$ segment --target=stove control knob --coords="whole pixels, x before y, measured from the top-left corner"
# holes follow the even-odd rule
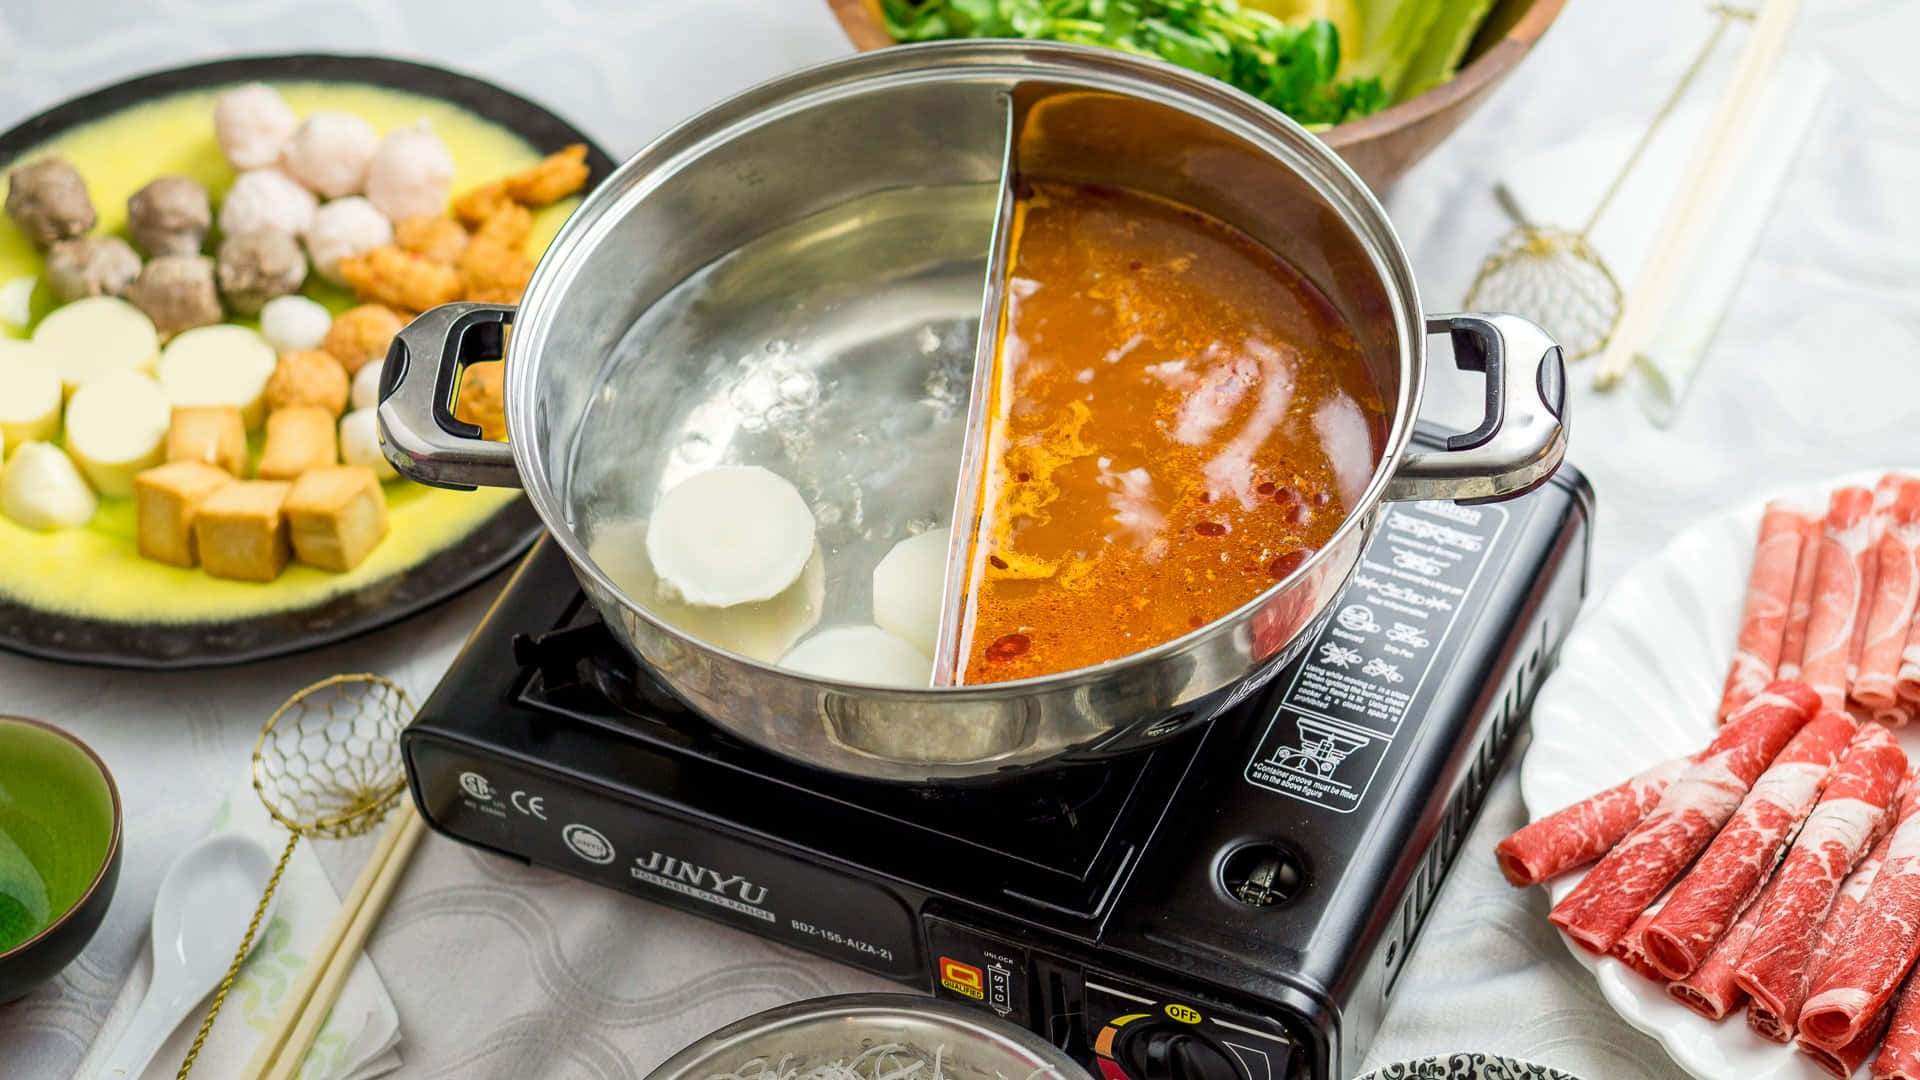
[[[1131,1025],[1123,1029],[1114,1056],[1133,1080],[1248,1080],[1229,1051],[1184,1025],[1148,1022]]]

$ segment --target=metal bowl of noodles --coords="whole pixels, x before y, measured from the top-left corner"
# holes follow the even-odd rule
[[[909,994],[857,994],[810,999],[764,1011],[727,1025],[689,1045],[650,1073],[647,1080],[1009,1080],[1087,1080],[1087,1071],[1045,1040],[979,1010]]]

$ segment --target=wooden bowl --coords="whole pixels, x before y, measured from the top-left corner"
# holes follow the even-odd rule
[[[1380,112],[1330,128],[1321,135],[1377,192],[1385,189],[1453,132],[1516,66],[1557,17],[1567,0],[1497,0],[1468,50],[1465,61],[1452,80]],[[881,17],[878,0],[827,0],[851,42],[862,51],[895,45]]]

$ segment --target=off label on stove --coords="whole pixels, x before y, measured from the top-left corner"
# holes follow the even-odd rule
[[[1431,674],[1510,515],[1500,506],[1464,507],[1447,501],[1391,505],[1327,624],[1311,643],[1244,774],[1250,784],[1345,814],[1362,804],[1380,765]]]

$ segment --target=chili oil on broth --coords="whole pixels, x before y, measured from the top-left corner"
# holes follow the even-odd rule
[[[1141,192],[1036,180],[1021,182],[1013,213],[1010,268],[988,408],[986,453],[959,637],[960,683],[994,682],[1044,675],[1106,662],[1169,641],[1229,613],[1283,579],[1329,540],[1365,490],[1385,445],[1386,407],[1350,328],[1326,299],[1279,256],[1218,219]]]

